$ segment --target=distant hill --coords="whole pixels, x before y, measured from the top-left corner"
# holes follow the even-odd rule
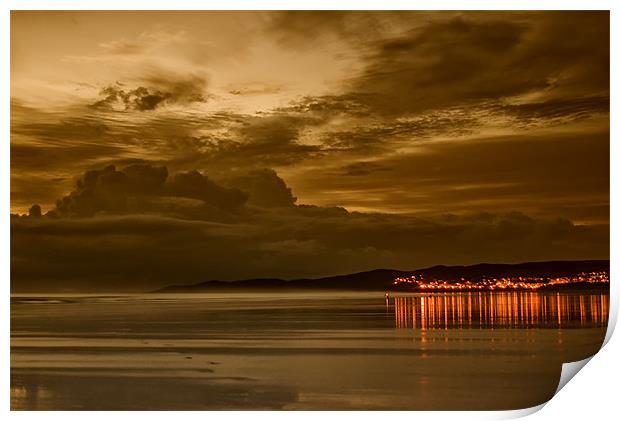
[[[161,293],[198,292],[216,290],[237,290],[242,289],[251,290],[288,289],[355,290],[386,290],[391,289],[394,279],[398,277],[421,276],[428,280],[439,279],[458,279],[463,278],[474,281],[479,280],[484,276],[491,277],[514,276],[563,276],[574,275],[582,272],[609,271],[610,264],[608,260],[587,260],[585,261],[565,261],[531,262],[516,264],[492,264],[484,263],[468,266],[445,266],[441,265],[412,271],[403,271],[387,269],[379,269],[358,273],[313,279],[303,279],[285,280],[274,278],[262,278],[233,281],[212,280],[190,285],[175,285],[166,287],[153,292]]]
[[[582,272],[609,271],[610,264],[608,260],[586,260],[582,261],[558,261],[536,262],[529,262],[517,264],[492,264],[484,263],[468,266],[445,266],[441,265],[410,272],[414,275],[422,275],[428,279],[447,279],[451,278],[456,279],[461,277],[474,280],[479,279],[483,276],[497,277],[506,276],[564,276],[577,274]]]

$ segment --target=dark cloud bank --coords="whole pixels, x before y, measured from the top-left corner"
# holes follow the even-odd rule
[[[503,214],[448,215],[424,219],[413,216],[348,212],[344,209],[297,204],[290,187],[272,170],[253,171],[217,182],[195,170],[169,175],[166,168],[143,163],[117,169],[112,166],[87,172],[77,180],[75,190],[58,201],[55,208],[46,212],[34,205],[29,216],[12,216],[12,290],[96,290],[100,291],[147,290],[170,284],[189,283],[213,279],[235,279],[257,277],[312,277],[384,267],[407,269],[434,264],[462,264],[480,262],[514,262],[532,260],[598,258],[608,258],[608,226],[577,226],[565,219],[537,220],[518,212]]]

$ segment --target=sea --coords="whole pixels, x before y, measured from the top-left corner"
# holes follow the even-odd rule
[[[242,291],[177,294],[15,294],[11,296],[11,409],[18,410],[402,410],[502,410],[532,407],[551,399],[557,387],[563,362],[578,361],[594,354],[601,347],[607,328],[609,294],[598,292],[505,292],[401,293],[330,291]]]

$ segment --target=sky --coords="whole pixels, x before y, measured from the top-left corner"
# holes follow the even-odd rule
[[[379,268],[412,269],[437,264],[609,258],[609,12],[147,12],[103,12],[12,11],[11,18],[11,250],[13,288],[27,290],[142,290],[172,284],[260,277],[317,277]]]

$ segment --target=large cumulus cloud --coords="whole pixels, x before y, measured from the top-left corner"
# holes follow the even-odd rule
[[[50,217],[91,217],[101,214],[123,214],[150,210],[157,201],[152,198],[168,198],[173,201],[181,202],[177,199],[190,199],[211,207],[233,212],[241,208],[247,199],[247,195],[240,190],[221,186],[198,171],[180,172],[169,178],[167,167],[145,164],[134,164],[118,170],[113,164],[99,170],[90,170],[77,180],[75,190],[56,202],[56,207],[46,215]]]
[[[111,167],[89,172],[79,179],[76,190],[62,200],[53,215],[41,216],[40,209],[32,208],[30,217],[12,217],[12,288],[16,291],[53,290],[134,291],[154,289],[169,284],[190,283],[213,279],[230,280],[257,277],[316,277],[385,267],[407,269],[436,264],[458,264],[558,259],[608,258],[608,224],[579,226],[563,218],[533,218],[518,212],[496,214],[484,213],[420,217],[409,215],[349,212],[345,209],[296,204],[292,191],[273,171],[267,170],[234,176],[225,183],[239,188],[224,187],[195,171],[170,177],[164,167],[142,164],[129,166],[121,170]],[[243,197],[243,202],[231,204],[231,197]]]

